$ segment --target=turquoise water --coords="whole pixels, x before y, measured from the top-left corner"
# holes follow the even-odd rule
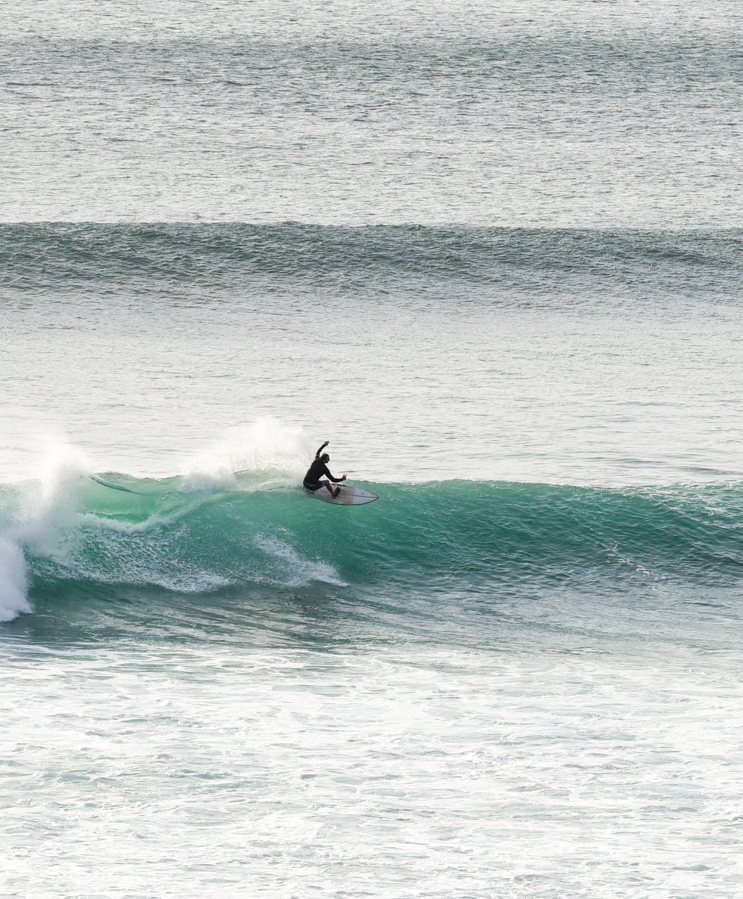
[[[481,592],[528,581],[549,587],[557,583],[647,586],[660,582],[737,586],[743,561],[740,533],[743,496],[739,487],[612,489],[460,481],[410,485],[370,484],[385,500],[375,509],[329,514],[294,483],[237,474],[231,484],[209,489],[190,487],[182,478],[140,481],[114,474],[99,482],[83,478],[66,483],[63,508],[47,513],[47,522],[31,521],[17,528],[26,547],[33,580],[55,590],[69,580],[83,585],[159,585],[188,592],[271,583],[281,586],[306,585],[316,580],[365,590],[383,585],[407,596],[446,584],[455,589]]]
[[[667,895],[735,894],[740,782],[741,500],[740,486],[596,488],[497,482],[371,483],[381,499],[370,508],[335,508],[307,497],[292,477],[275,469],[195,484],[193,475],[156,479],[104,473],[105,485],[68,469],[51,498],[34,482],[3,491],[5,618],[2,632],[4,829],[11,860],[4,879],[8,892],[168,895],[170,891],[293,895],[300,886],[337,894],[468,894],[559,895],[566,890],[637,895],[662,883]],[[8,601],[19,563],[25,567],[26,599],[9,610]]]
[[[3,381],[0,403],[0,888],[4,897],[427,897],[738,899],[740,891],[743,509],[740,172],[741,18],[736,3],[618,2],[372,4],[47,2],[0,10],[0,93],[6,113],[0,133],[0,323]],[[333,472],[380,495],[368,507],[336,508],[304,494],[301,477],[325,439]]]
[[[1,226],[5,362],[3,486],[0,490],[0,649],[2,656],[5,895],[293,895],[562,896],[735,896],[738,890],[736,839],[740,801],[741,582],[740,317],[740,234],[736,231],[694,233],[226,225],[25,225]],[[301,477],[323,439],[330,439],[331,469],[380,495],[370,507],[336,508],[304,495]]]

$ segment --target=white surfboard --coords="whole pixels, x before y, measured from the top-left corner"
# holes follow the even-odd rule
[[[311,494],[313,496],[323,501],[339,505],[360,505],[370,503],[378,499],[378,496],[362,488],[344,484],[340,485],[340,494],[334,499],[324,486]]]

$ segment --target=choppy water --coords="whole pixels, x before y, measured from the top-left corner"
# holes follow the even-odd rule
[[[357,4],[21,3],[0,12],[0,323],[3,387],[0,397],[0,886],[7,897],[387,896],[392,897],[736,897],[740,894],[743,511],[740,174],[741,16],[734,4],[634,3]],[[330,438],[331,469],[380,494],[370,507],[336,508],[303,495],[300,480],[318,444]]]
[[[397,223],[569,227],[738,227],[743,176],[740,167],[741,9],[736,0],[715,0],[711,3],[568,0],[545,2],[368,3],[349,0],[312,5],[296,2],[50,2],[41,8],[27,0],[0,12],[0,63],[4,77],[3,221],[304,221],[325,224]]]

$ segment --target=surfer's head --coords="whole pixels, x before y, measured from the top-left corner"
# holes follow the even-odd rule
[[[325,453],[321,456],[321,460],[324,464],[328,464],[326,463],[329,462],[330,458],[329,454]]]

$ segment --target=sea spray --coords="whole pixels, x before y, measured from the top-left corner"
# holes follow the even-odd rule
[[[247,424],[236,425],[222,438],[187,460],[183,466],[185,477],[183,488],[188,490],[213,489],[222,486],[235,487],[235,472],[254,473],[262,475],[254,481],[255,488],[286,482],[287,477],[298,484],[315,450],[301,428],[288,426],[273,418],[263,418]],[[242,485],[248,482],[243,478]]]
[[[77,508],[80,501],[77,493],[82,473],[87,465],[84,455],[75,448],[61,442],[46,454],[40,480],[0,486],[0,620],[11,620],[20,613],[33,610],[27,598],[29,586],[28,570],[25,555],[60,560],[67,555],[66,543],[79,541]]]

